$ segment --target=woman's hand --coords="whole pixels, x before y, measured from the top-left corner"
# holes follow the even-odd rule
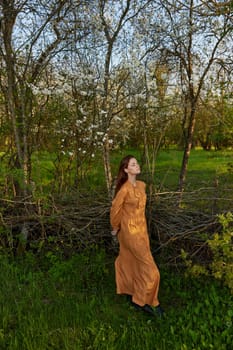
[[[115,229],[111,231],[111,235],[114,236],[116,236],[118,232],[118,229]]]

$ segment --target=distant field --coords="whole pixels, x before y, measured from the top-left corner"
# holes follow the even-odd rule
[[[233,162],[233,151],[214,151],[192,150],[191,153],[188,165],[188,170],[186,180],[186,185],[189,187],[196,187],[204,185],[213,185],[216,181],[226,183],[232,184],[233,176],[232,166]],[[172,187],[177,186],[183,156],[183,152],[174,150],[169,151],[163,151],[159,153],[157,161],[157,169],[155,181],[162,182],[165,187]]]
[[[215,151],[204,151],[200,149],[191,150],[186,181],[186,189],[191,189],[203,186],[211,186],[217,183],[232,186],[233,180],[233,150]],[[74,171],[69,166],[68,160],[64,157],[62,163],[57,163],[54,154],[45,152],[41,154],[34,154],[32,159],[33,163],[32,170],[32,179],[39,191],[50,191],[50,186],[54,186],[58,178],[62,176],[61,181],[66,181],[71,184],[74,182]],[[183,154],[183,151],[172,149],[170,150],[161,150],[157,157],[155,165],[153,182],[159,190],[167,189],[172,191],[177,189]],[[100,189],[105,187],[105,182],[102,157],[99,153],[89,164],[84,164],[81,170],[82,176],[79,185],[82,189]],[[152,180],[145,166],[142,161],[142,150],[126,149],[119,151],[113,151],[110,156],[113,177],[116,176],[121,158],[128,154],[134,155],[142,166],[142,172],[141,177],[147,182]],[[0,171],[0,182],[3,183],[9,171],[2,165]]]
[[[191,151],[190,159],[189,159],[187,176],[186,181],[186,185],[191,188],[204,185],[213,185],[216,181],[231,185],[233,181],[233,150],[217,151],[204,151],[200,149],[196,149]],[[182,162],[183,152],[176,150],[163,150],[159,152],[156,160],[155,169],[155,175],[154,184],[160,188],[167,188],[171,190],[175,190],[178,184],[179,174]],[[123,155],[115,154],[112,156],[113,172],[116,173],[119,161],[123,156],[129,153],[134,155],[140,160],[140,156],[139,152],[135,152],[132,150],[126,150]],[[146,178],[148,174],[144,166],[142,169],[142,177]]]

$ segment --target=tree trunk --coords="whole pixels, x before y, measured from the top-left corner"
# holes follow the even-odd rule
[[[16,82],[16,78],[15,74],[16,70],[15,65],[15,55],[12,46],[12,34],[17,14],[17,11],[13,8],[14,4],[10,3],[8,4],[4,4],[3,9],[2,31],[5,54],[4,58],[6,66],[7,80],[7,89],[5,89],[5,98],[7,105],[7,110],[9,114],[12,125],[13,132],[16,152],[16,158],[14,166],[21,171],[21,179],[20,183],[16,177],[14,185],[17,196],[27,196],[26,190],[27,186],[28,168],[28,150],[25,132],[25,119],[22,115],[25,109],[21,103],[21,100],[19,96],[20,92]],[[21,183],[21,186],[18,184]]]
[[[103,145],[103,159],[105,175],[106,182],[108,194],[111,199],[112,193],[112,174],[110,165],[110,161],[109,142],[108,137],[107,137]]]
[[[185,140],[185,146],[183,156],[182,164],[180,172],[179,180],[179,184],[178,189],[180,191],[181,195],[184,190],[186,177],[187,172],[188,164],[189,159],[193,141],[193,136],[195,127],[196,115],[195,110],[195,106],[193,106],[190,113],[188,130],[186,139]]]

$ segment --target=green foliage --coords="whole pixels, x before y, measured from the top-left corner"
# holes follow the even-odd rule
[[[66,260],[62,259],[59,255],[49,251],[46,255],[45,260],[47,268],[47,272],[51,280],[58,283],[64,283],[68,282],[69,284],[74,282],[76,286],[79,285],[79,288],[83,288],[85,286],[89,284],[92,279],[96,280],[101,286],[101,281],[108,272],[108,270],[104,263],[105,258],[105,254],[104,250],[93,247],[91,250],[85,251],[81,254],[74,255],[71,259]],[[80,269],[76,269],[71,275],[70,273],[75,265],[83,267]]]
[[[214,276],[216,278],[221,280],[230,288],[233,294],[233,231],[230,225],[233,221],[233,214],[230,212],[226,214],[222,214],[218,215],[219,221],[222,226],[222,233],[215,233],[212,239],[208,240],[209,245],[213,254],[213,260],[211,264],[211,272]]]
[[[211,250],[212,256],[211,262],[207,265],[195,264],[192,260],[187,252],[183,249],[181,249],[181,258],[184,262],[187,268],[186,273],[187,276],[212,276],[217,279],[221,281],[230,289],[233,295],[233,233],[232,229],[233,215],[230,211],[226,214],[218,214],[219,223],[221,224],[222,230],[220,233],[216,232],[211,239],[207,239],[206,242]]]

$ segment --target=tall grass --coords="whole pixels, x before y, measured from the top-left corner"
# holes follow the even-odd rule
[[[160,301],[166,311],[166,317],[162,319],[150,317],[134,310],[127,302],[125,296],[117,296],[115,292],[114,271],[114,257],[109,257],[101,250],[93,249],[78,255],[74,255],[68,259],[51,252],[42,257],[36,257],[31,254],[19,259],[14,259],[1,255],[1,276],[0,280],[1,288],[0,302],[1,308],[0,323],[0,348],[10,350],[45,350],[49,349],[66,350],[85,350],[89,349],[110,350],[149,349],[164,350],[171,349],[178,350],[203,349],[230,350],[232,345],[233,325],[233,300],[229,290],[213,280],[189,278],[185,277],[180,271],[170,271],[160,265],[161,275]]]

